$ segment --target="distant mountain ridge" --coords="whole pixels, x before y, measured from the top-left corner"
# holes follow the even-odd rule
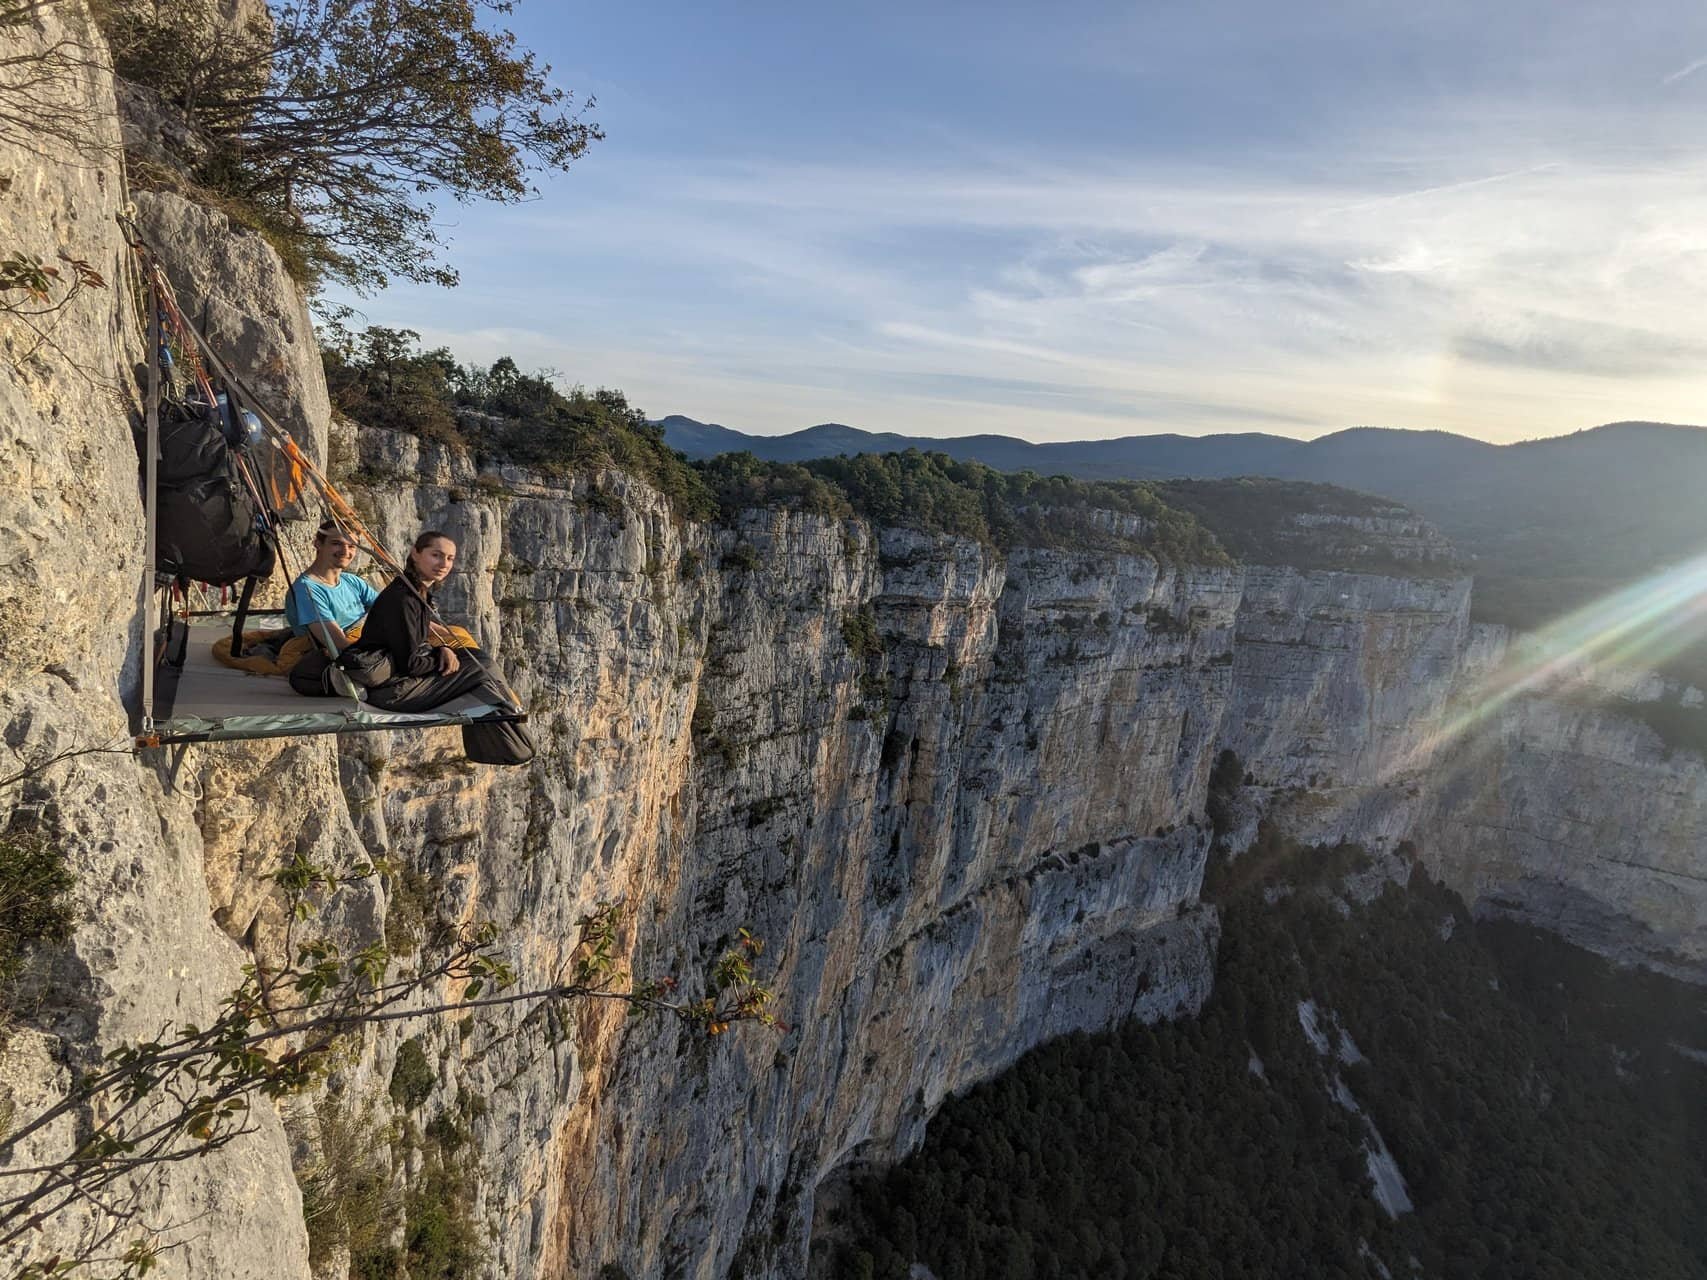
[[[1329,483],[1396,500],[1428,517],[1477,563],[1477,616],[1530,628],[1670,563],[1707,551],[1707,427],[1622,421],[1556,437],[1499,446],[1448,432],[1361,427],[1303,441],[1258,432],[1191,437],[1163,434],[1044,444],[998,435],[938,439],[867,431],[831,422],[782,436],[751,435],[676,415],[661,420],[667,443],[694,459],[744,449],[771,461],[796,462],[848,453],[927,449],[1007,471],[1027,470],[1090,479],[1219,479],[1250,475]]]
[[[1463,465],[1484,452],[1504,448],[1447,432],[1355,427],[1308,442],[1254,431],[1195,437],[1169,433],[1041,444],[994,433],[940,439],[870,431],[830,422],[779,436],[754,435],[674,414],[660,421],[667,443],[694,459],[742,449],[769,461],[795,462],[845,453],[889,452],[915,448],[980,462],[1001,470],[1030,469],[1045,474],[1066,474],[1089,479],[1223,478],[1241,475],[1268,475],[1280,478],[1323,479],[1317,472],[1367,453],[1382,459],[1395,448],[1406,453],[1424,452]]]

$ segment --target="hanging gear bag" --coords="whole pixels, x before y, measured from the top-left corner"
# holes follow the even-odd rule
[[[219,586],[233,585],[247,578],[270,576],[274,566],[274,551],[260,512],[249,493],[217,417],[197,401],[161,405],[158,471],[158,521],[156,567],[160,573]]]

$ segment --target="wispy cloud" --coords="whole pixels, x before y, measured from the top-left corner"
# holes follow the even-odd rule
[[[1446,428],[1513,439],[1619,418],[1698,419],[1707,385],[1699,300],[1707,291],[1707,119],[1681,96],[1654,93],[1707,67],[1707,57],[1665,74],[1683,37],[1649,40],[1626,72],[1589,16],[1575,15],[1534,36],[1533,14],[1499,17],[1471,54],[1457,37],[1484,22],[1482,6],[1450,4],[1382,26],[1430,67],[1423,77],[1344,12],[1322,45],[1261,16],[1236,40],[1188,12],[1140,19],[1144,70],[1049,37],[1041,64],[1119,80],[1044,138],[1013,137],[948,102],[861,148],[832,125],[787,160],[766,133],[688,152],[611,151],[595,184],[493,219],[471,214],[466,238],[486,238],[454,302],[403,293],[367,309],[382,323],[410,323],[481,359],[507,349],[590,382],[621,384],[652,412],[680,411],[750,429],[785,430],[829,419],[910,432],[1009,431],[1040,439],[1173,427],[1198,432],[1272,424],[1299,435],[1360,423]],[[1256,76],[1299,137],[1274,140],[1243,76]],[[654,97],[645,113],[692,137],[692,107]],[[1274,40],[1306,63],[1268,82]],[[1000,60],[1004,41],[987,33],[975,56]],[[1111,16],[1101,29],[1113,49],[1126,20]],[[1117,106],[1138,123],[1122,133]]]
[[[1557,162],[1548,162],[1500,173],[1436,185],[1379,197],[1356,204],[1324,211],[1323,217],[1333,217],[1350,213],[1362,213],[1403,202],[1461,192],[1557,169]]]
[[[1696,59],[1665,76],[1659,82],[1662,86],[1670,85],[1689,77],[1707,67],[1707,57]]]
[[[1053,164],[1043,185],[1020,174],[853,167],[691,175],[622,218],[574,230],[579,245],[619,259],[650,255],[652,267],[692,293],[692,322],[684,299],[623,333],[643,345],[597,379],[634,381],[647,406],[782,430],[825,418],[880,414],[873,427],[954,432],[989,429],[992,419],[1036,438],[1152,428],[1172,405],[1197,405],[1173,424],[1184,430],[1233,429],[1260,419],[1320,430],[1361,421],[1488,431],[1487,406],[1530,403],[1507,427],[1512,436],[1579,427],[1606,390],[1584,397],[1580,380],[1616,376],[1650,382],[1610,416],[1684,417],[1693,404],[1692,343],[1666,333],[1694,329],[1697,301],[1707,281],[1707,181],[1692,171],[1623,169],[1552,161],[1469,180],[1419,186],[1359,199],[1353,174],[1323,184],[1181,170],[1129,177]],[[1077,379],[1075,397],[972,395],[970,380],[988,376],[995,361],[1004,376],[1046,384]],[[535,317],[540,340],[505,335],[510,344],[546,349],[566,317],[556,304]],[[563,239],[566,228],[535,210],[535,245]],[[586,340],[558,340],[574,357],[546,363],[586,365]],[[471,329],[463,345],[494,349],[492,335]],[[789,418],[816,387],[824,393],[817,409]],[[745,316],[758,302],[771,319]]]
[[[1608,378],[1637,378],[1660,375],[1690,375],[1707,363],[1707,341],[1637,327],[1562,320],[1557,317],[1514,317],[1510,317],[1498,331],[1479,326],[1457,334],[1453,342],[1454,353],[1468,359],[1498,366]]]

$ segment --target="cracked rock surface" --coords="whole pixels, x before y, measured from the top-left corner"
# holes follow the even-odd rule
[[[1425,574],[1163,565],[1148,556],[1014,549],[780,511],[749,511],[725,528],[678,522],[658,493],[614,470],[552,482],[398,434],[331,423],[307,312],[266,244],[173,195],[137,201],[165,243],[196,246],[173,278],[225,301],[218,324],[319,456],[332,457],[389,545],[439,526],[462,548],[442,603],[495,656],[529,709],[541,759],[514,772],[466,765],[455,729],[192,747],[176,759],[79,756],[5,796],[6,811],[53,833],[77,876],[75,938],[34,958],[32,1009],[0,1045],[0,1095],[27,1112],[112,1047],[209,1014],[249,960],[277,960],[285,923],[270,875],[298,852],[342,872],[383,856],[394,873],[359,879],[319,902],[313,926],[348,948],[383,939],[407,963],[431,922],[495,921],[524,983],[560,976],[582,920],[601,900],[621,903],[623,968],[697,984],[739,926],[759,934],[787,1030],[743,1028],[709,1043],[672,1024],[584,1008],[555,1044],[515,1012],[372,1029],[312,1095],[258,1107],[253,1131],[214,1158],[175,1167],[140,1191],[169,1276],[309,1277],[309,1236],[293,1171],[324,1160],[334,1121],[371,1124],[362,1154],[401,1194],[427,1176],[420,1148],[398,1134],[456,1121],[469,1211],[493,1277],[580,1277],[617,1262],[633,1277],[801,1274],[817,1187],[844,1163],[905,1152],[940,1101],[1063,1031],[1191,1012],[1208,994],[1219,924],[1197,900],[1208,849],[1206,780],[1222,748],[1241,755],[1240,840],[1267,814],[1305,838],[1416,845],[1422,861],[1485,910],[1520,915],[1609,954],[1700,977],[1706,963],[1703,763],[1609,703],[1535,693],[1493,705],[1485,695],[1512,642],[1468,621],[1468,579]],[[130,420],[141,348],[125,288],[88,292],[56,321],[50,346],[16,326],[0,327],[0,469],[19,482],[0,485],[0,765],[123,738],[141,664],[142,521]],[[99,145],[80,153],[0,152],[0,243],[71,252],[123,280],[114,86],[93,68],[64,93]],[[1328,532],[1362,546],[1393,539],[1392,561],[1438,559],[1433,532],[1399,517]],[[424,1096],[406,1109],[388,1087],[410,1040],[428,1063]],[[30,39],[95,38],[70,3],[46,9]],[[15,1158],[62,1154],[76,1138],[62,1125]],[[849,619],[870,615],[877,650],[850,649]],[[320,1240],[319,1275],[347,1272],[348,1255]],[[1467,706],[1484,708],[1471,733],[1442,737]],[[39,1246],[72,1243],[83,1223],[63,1222]],[[1652,682],[1618,686],[1633,697],[1667,693]]]

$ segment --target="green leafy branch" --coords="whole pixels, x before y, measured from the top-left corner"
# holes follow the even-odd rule
[[[84,288],[106,288],[106,280],[86,260],[74,258],[62,251],[56,257],[66,266],[62,269],[33,254],[16,252],[0,261],[0,314],[41,315],[64,307]],[[22,292],[23,298],[4,296]]]
[[[69,1275],[93,1262],[115,1262],[121,1269],[113,1274],[113,1280],[137,1280],[153,1271],[159,1263],[162,1251],[150,1241],[139,1239],[131,1241],[119,1256],[109,1259],[75,1257],[67,1258],[60,1253],[36,1262],[29,1263],[13,1275],[13,1280],[46,1280]]]
[[[345,875],[334,874],[299,853],[272,878],[286,899],[285,965],[250,964],[210,1024],[184,1023],[112,1051],[61,1099],[0,1137],[0,1162],[10,1158],[25,1141],[66,1119],[80,1125],[80,1139],[67,1155],[37,1164],[0,1168],[0,1251],[14,1246],[79,1204],[115,1225],[98,1242],[105,1246],[132,1216],[111,1200],[152,1170],[208,1155],[250,1131],[254,1098],[280,1099],[318,1083],[353,1033],[377,1024],[525,1005],[553,1010],[574,1002],[620,1002],[636,1013],[666,1013],[712,1036],[743,1020],[776,1027],[773,992],[759,983],[753,965],[764,944],[745,930],[713,966],[701,998],[679,998],[672,978],[632,986],[618,960],[621,908],[602,902],[581,923],[565,982],[518,990],[515,969],[499,952],[500,934],[489,922],[441,932],[437,960],[394,973],[394,958],[381,941],[346,954],[330,938],[295,939],[296,926],[312,917],[317,900],[349,883],[393,870],[382,862],[363,863]],[[17,1276],[29,1280],[63,1274],[92,1260],[88,1249],[75,1258],[39,1262]],[[421,1004],[423,992],[456,989],[455,998]],[[124,1261],[123,1278],[145,1274],[145,1263]],[[562,1018],[550,1019],[557,1035],[568,1034]]]
[[[56,256],[63,266],[48,262],[36,255],[19,251],[0,259],[0,316],[17,320],[33,332],[37,340],[21,354],[11,358],[19,364],[30,358],[44,345],[52,345],[51,328],[43,328],[38,322],[63,311],[84,291],[108,287],[104,278],[89,262],[60,251]]]

